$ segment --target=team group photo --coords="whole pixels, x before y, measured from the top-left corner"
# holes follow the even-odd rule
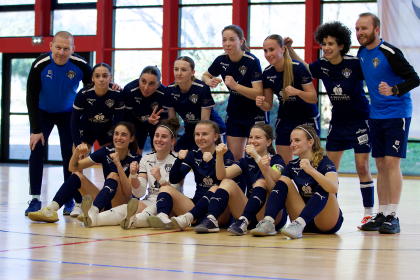
[[[409,30],[420,24],[420,1],[247,1],[158,1],[37,1],[0,1],[0,15],[17,31],[1,35],[2,63],[1,181],[0,274],[2,279],[113,279],[122,277],[199,279],[365,279],[369,278],[412,279],[419,273],[415,260],[420,248],[418,210],[420,151],[419,60],[416,54],[420,46],[416,35]],[[24,27],[13,25],[14,18],[31,10],[35,14],[33,35],[25,35]],[[227,24],[215,21],[217,13],[231,17]],[[303,18],[303,24],[292,18],[295,11]],[[96,30],[88,32],[93,16]],[[100,47],[90,51],[91,42]]]

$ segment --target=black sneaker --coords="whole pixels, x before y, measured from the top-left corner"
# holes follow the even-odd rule
[[[378,231],[382,224],[386,221],[386,217],[384,216],[382,212],[378,212],[375,217],[371,218],[366,224],[362,225],[360,229],[364,231]]]
[[[389,234],[393,234],[400,233],[400,226],[398,216],[396,219],[395,216],[391,214],[391,215],[386,216],[386,221],[380,226],[379,231],[381,233]]]

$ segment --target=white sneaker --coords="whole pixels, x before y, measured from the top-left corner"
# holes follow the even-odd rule
[[[75,203],[75,205],[72,212],[70,213],[70,217],[75,218],[76,218],[80,215],[83,214],[81,207],[81,203]]]
[[[173,228],[174,226],[174,225],[170,219],[168,218],[166,214],[160,213],[156,216],[151,216],[147,218],[147,222],[151,227],[156,228],[162,228],[166,230],[169,230]]]
[[[135,198],[132,198],[127,205],[127,212],[126,217],[122,220],[120,224],[121,228],[126,229],[126,230],[130,229],[133,223],[134,223],[134,219],[136,218],[137,210],[138,210],[139,200]]]
[[[83,199],[81,206],[84,217],[83,220],[85,227],[92,227],[96,226],[97,222],[97,217],[99,213],[96,213],[95,209],[93,209],[97,207],[92,207],[93,201],[92,203],[92,199],[90,195],[86,195]]]
[[[177,217],[172,217],[171,220],[174,225],[178,227],[181,231],[185,230],[186,227],[191,226],[191,221],[189,221],[187,214],[184,214]]]
[[[293,239],[301,238],[302,237],[303,227],[299,222],[295,220],[285,228],[285,229],[281,231],[281,235],[282,234],[289,237]]]
[[[277,233],[275,229],[275,225],[270,221],[265,219],[262,219],[257,225],[255,229],[251,230],[251,235],[256,236],[266,236],[268,235],[275,236]]]

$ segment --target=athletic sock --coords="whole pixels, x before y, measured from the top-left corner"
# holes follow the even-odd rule
[[[156,203],[157,209],[157,213],[163,213],[167,215],[168,217],[171,212],[173,207],[173,202],[172,198],[170,194],[165,192],[162,192],[158,194],[157,201],[157,205]]]
[[[75,195],[75,194],[79,192],[79,188],[81,187],[81,183],[80,179],[76,174],[72,174],[66,182],[62,184],[62,185],[58,191],[53,199],[58,205],[59,207],[56,211],[60,208],[67,202],[72,199]]]
[[[83,198],[81,194],[79,193],[81,192],[76,192],[73,198],[74,198],[75,203],[79,203],[80,204],[82,202]]]
[[[96,206],[99,210],[100,211],[101,210],[107,205],[111,202],[115,195],[116,191],[118,187],[118,183],[115,179],[109,178],[107,179],[106,179],[104,183],[104,187],[102,188],[96,197],[93,203],[93,206]]]
[[[254,187],[251,195],[249,198],[242,215],[244,217],[250,222],[263,207],[265,203],[267,196],[266,190],[264,188],[260,187]]]
[[[399,204],[389,204],[389,213],[390,215],[394,215],[395,219],[397,217],[398,205]]]
[[[389,211],[389,205],[379,205],[379,212],[383,214],[385,216],[387,216]]]
[[[157,209],[156,205],[151,205],[147,207],[140,213],[137,213],[134,218],[132,226],[135,227],[141,228],[145,227],[149,227],[149,225],[147,222],[147,218],[151,216],[155,216],[157,213]]]
[[[35,198],[39,200],[40,200],[40,195],[32,195],[32,199],[36,199]]]
[[[211,199],[214,194],[213,192],[209,191],[207,191],[198,201],[195,205],[189,212],[193,216],[193,220],[197,219],[203,216],[207,213],[208,208]]]
[[[284,208],[288,193],[288,187],[286,183],[282,181],[278,181],[268,197],[265,212],[265,216],[267,216],[271,217],[273,221],[275,220],[280,210]]]
[[[220,216],[225,210],[228,205],[229,199],[229,194],[225,189],[219,188],[218,188],[210,200],[210,201],[208,209],[208,215],[211,215],[217,220]]]
[[[360,187],[363,200],[363,204],[365,208],[365,216],[373,216],[374,196],[374,186],[373,181],[368,181],[370,182],[360,182]]]
[[[51,202],[53,203],[49,203],[51,204],[46,207],[53,211],[58,211],[60,208],[59,204],[55,201]]]
[[[296,219],[297,223],[298,221],[300,225],[301,224],[303,228],[306,226],[306,221],[301,217],[299,217]]]
[[[327,203],[329,197],[329,193],[323,189],[320,185],[319,185],[315,188],[314,193],[307,203],[299,216],[300,217],[304,220],[306,224],[313,220],[324,208]]]
[[[118,206],[109,210],[99,213],[97,219],[97,226],[115,225],[119,225],[122,220],[125,216],[126,214],[127,204],[123,204],[123,205]]]

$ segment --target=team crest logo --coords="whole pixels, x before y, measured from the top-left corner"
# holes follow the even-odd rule
[[[307,182],[303,187],[302,185],[302,189],[305,194],[309,194],[312,193],[312,189],[308,184]]]
[[[189,98],[191,102],[194,102],[192,103],[196,104],[198,100],[198,98],[197,94],[192,94]]]
[[[372,62],[374,67],[376,68],[379,64],[380,61],[379,58],[377,58],[377,57],[373,59]]]
[[[97,114],[95,117],[94,115],[94,119],[98,122],[100,122],[104,120],[105,116],[101,113]]]
[[[203,180],[205,186],[209,186],[209,187],[213,185],[213,179],[209,177],[211,176],[206,176]]]
[[[239,70],[242,75],[245,75],[247,69],[246,66],[242,66],[238,68],[240,69]]]
[[[352,72],[352,70],[348,68],[346,68],[342,70],[342,73],[345,78],[349,78]]]
[[[333,91],[335,95],[342,95],[342,87],[341,89],[340,85],[337,84],[336,87],[333,88]]]
[[[105,101],[106,106],[108,106],[109,108],[113,108],[112,107],[114,104],[115,103],[114,100],[110,99],[109,99]]]
[[[66,73],[68,74],[66,74],[69,79],[71,80],[75,77],[76,73],[74,71],[70,70],[70,71]]]
[[[166,172],[170,172],[171,168],[172,168],[172,164],[166,164],[165,166],[165,170]]]
[[[160,104],[157,103],[159,102],[154,102],[150,105],[152,109],[153,109]]]
[[[191,121],[195,120],[195,118],[194,114],[191,113],[193,112],[190,112],[187,114],[186,115],[187,120]]]

